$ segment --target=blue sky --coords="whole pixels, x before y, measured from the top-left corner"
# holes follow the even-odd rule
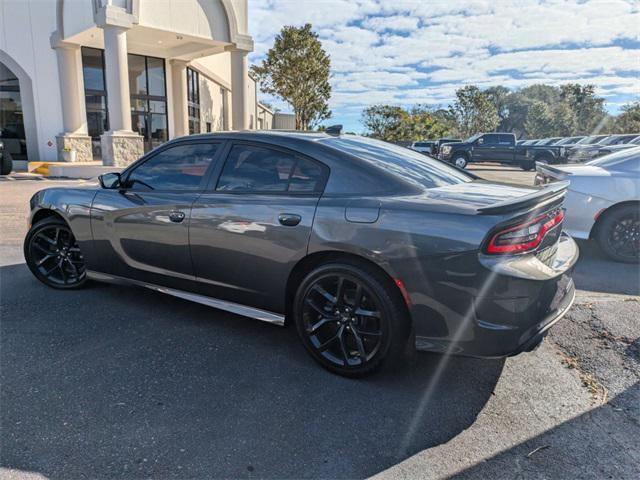
[[[273,39],[283,26],[311,23],[332,60],[332,97],[330,102],[333,118],[325,123],[342,123],[346,129],[361,132],[360,113],[368,104],[385,103],[408,106],[420,103],[443,107],[450,103],[457,88],[471,83],[484,87],[500,85],[513,89],[536,83],[558,84],[568,82],[596,84],[598,94],[605,98],[609,112],[616,113],[622,104],[640,99],[640,2],[619,0],[595,1],[536,1],[432,0],[428,1],[328,0],[249,0],[249,28],[256,45],[249,62],[258,63],[273,43]],[[286,111],[291,111],[286,104],[262,94],[261,98]]]

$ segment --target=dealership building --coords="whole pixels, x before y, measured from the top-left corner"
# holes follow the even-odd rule
[[[273,113],[257,101],[257,85],[248,72],[247,55],[253,50],[253,41],[248,31],[247,0],[0,0],[0,136],[15,160],[84,162],[101,160],[104,165],[125,166],[145,152],[170,139],[188,134],[233,129],[267,129],[272,127]]]

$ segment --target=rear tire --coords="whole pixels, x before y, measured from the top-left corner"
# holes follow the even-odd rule
[[[66,222],[56,217],[50,217],[42,220],[33,225],[27,234],[24,244],[24,254],[27,265],[35,277],[47,286],[58,289],[74,289],[82,287],[86,282],[86,272],[83,258],[74,235]]]
[[[407,340],[409,331],[406,307],[396,287],[388,279],[370,267],[345,262],[328,264],[318,267],[306,276],[297,291],[294,301],[293,316],[298,334],[304,346],[314,359],[329,371],[347,377],[361,377],[372,373],[402,356]]]
[[[615,261],[627,263],[640,263],[640,205],[626,205],[614,209],[604,214],[604,218],[600,218],[595,237],[602,251],[610,258]]]
[[[521,169],[522,169],[525,171],[531,171],[535,169],[535,161],[525,161],[520,164]]]

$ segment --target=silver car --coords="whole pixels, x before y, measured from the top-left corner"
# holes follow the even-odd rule
[[[601,150],[607,147],[626,144],[635,139],[639,135],[636,133],[634,134],[622,134],[606,136],[596,141],[583,144],[579,143],[569,150],[568,159],[570,163],[576,163],[580,162],[584,163],[594,159],[602,155]],[[592,138],[596,138],[599,136],[591,137]]]
[[[640,147],[635,147],[607,155],[582,165],[553,166],[537,164],[536,186],[561,180],[570,182],[565,200],[566,215],[565,228],[571,236],[581,239],[595,239],[607,255],[614,260],[625,262],[638,262],[640,255]]]

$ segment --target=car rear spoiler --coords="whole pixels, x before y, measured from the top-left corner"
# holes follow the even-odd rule
[[[536,162],[536,170],[543,173],[548,173],[555,177],[555,176],[560,175],[571,175],[571,172],[566,171],[541,162]]]
[[[550,184],[539,190],[523,196],[500,202],[485,207],[477,208],[478,213],[487,215],[498,214],[502,214],[518,210],[531,209],[536,209],[555,202],[563,197],[570,182],[566,181],[561,181]]]

